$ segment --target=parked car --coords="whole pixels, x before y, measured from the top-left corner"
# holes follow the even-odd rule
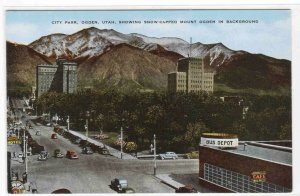
[[[23,153],[21,152],[20,152],[17,157],[20,158],[24,157],[23,156]]]
[[[41,135],[41,131],[36,131],[36,135],[39,136]]]
[[[58,134],[54,133],[51,135],[51,139],[57,139],[57,135]]]
[[[66,156],[67,158],[72,159],[78,159],[78,157],[75,151],[68,150]]]
[[[112,180],[111,183],[111,188],[119,192],[123,190],[128,188],[128,183],[126,179],[122,178],[116,178]]]
[[[38,160],[41,161],[46,161],[48,158],[45,156],[40,154],[38,157]]]
[[[57,158],[62,158],[65,156],[61,153],[60,149],[55,149],[54,153],[54,157]]]
[[[127,187],[129,188],[126,188],[120,191],[120,193],[127,193],[132,194],[130,193],[135,193],[135,190],[133,188]]]
[[[110,153],[108,149],[104,146],[104,147],[99,149],[99,153],[105,155],[109,155]]]
[[[46,156],[48,159],[50,156],[50,154],[45,150],[44,150],[40,152],[40,154]]]
[[[180,187],[176,189],[175,188],[175,193],[197,193],[197,190],[195,188],[190,185],[185,185],[187,186]]]
[[[178,157],[176,153],[174,152],[167,152],[164,154],[159,154],[159,156],[162,160],[165,159],[177,159]]]
[[[40,161],[46,161],[49,157],[49,153],[47,151],[43,151],[39,154],[38,159]]]
[[[91,147],[83,147],[82,153],[87,154],[93,154],[93,149],[92,151]]]

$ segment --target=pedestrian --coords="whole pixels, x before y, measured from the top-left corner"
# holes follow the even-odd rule
[[[25,171],[22,176],[23,180],[23,184],[27,183],[27,173]]]
[[[13,158],[16,158],[16,152],[13,152]]]

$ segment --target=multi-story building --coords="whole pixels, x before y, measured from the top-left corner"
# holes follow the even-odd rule
[[[76,92],[77,86],[77,64],[73,62],[70,62],[65,60],[61,60],[57,62],[58,66],[59,75],[61,76],[62,86],[62,90],[60,91],[67,93],[72,93]]]
[[[50,91],[62,92],[67,93],[72,93],[76,92],[77,86],[77,64],[63,59],[58,59],[56,65],[37,65],[36,72],[36,96],[38,97],[42,95],[44,93]]]
[[[203,59],[199,58],[191,57],[187,58],[185,58],[179,59],[177,66],[177,70],[176,72],[172,72],[168,74],[168,90],[171,92],[197,92],[204,91],[212,93],[213,92],[214,80],[214,72],[205,70],[204,65]]]
[[[57,65],[45,64],[41,64],[43,65],[38,65],[36,68],[36,96],[38,97],[49,90],[52,84],[54,78],[57,71],[58,66]]]

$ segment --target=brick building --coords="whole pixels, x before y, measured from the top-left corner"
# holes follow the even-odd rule
[[[220,148],[219,146],[207,145],[202,143],[199,147],[199,183],[214,191],[221,192],[255,193],[260,193],[267,192],[271,193],[284,192],[292,192],[292,149],[289,147],[280,146],[272,144],[268,144],[257,142],[240,142],[235,148]]]

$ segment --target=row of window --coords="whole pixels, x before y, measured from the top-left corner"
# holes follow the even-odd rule
[[[180,88],[185,88],[187,86],[178,84],[177,87]]]
[[[235,172],[219,167],[209,164],[205,163],[204,166],[204,179],[208,181],[216,184],[226,188],[235,192],[255,193],[272,192],[291,192],[291,190],[285,187],[284,187],[267,182],[253,182],[251,178],[249,176]]]

